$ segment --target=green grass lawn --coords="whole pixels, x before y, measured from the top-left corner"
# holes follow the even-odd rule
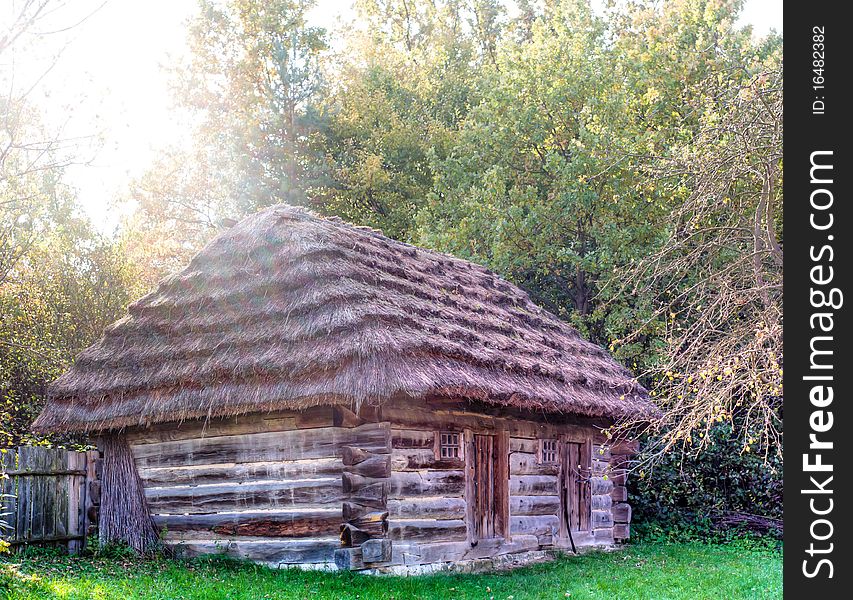
[[[0,598],[121,599],[304,599],[495,599],[596,599],[619,600],[646,599],[739,599],[782,598],[781,551],[755,549],[744,545],[668,544],[647,543],[610,553],[598,552],[496,574],[399,577],[275,570],[226,560],[146,560],[36,556],[17,556],[0,559]]]

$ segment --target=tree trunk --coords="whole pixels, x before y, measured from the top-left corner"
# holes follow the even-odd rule
[[[153,521],[149,513],[142,484],[128,443],[125,437],[119,434],[109,434],[102,437],[102,449],[104,456],[102,480],[102,491],[99,524],[99,540],[101,544],[113,542],[124,542],[138,552],[146,552],[152,550],[157,544],[158,538]]]

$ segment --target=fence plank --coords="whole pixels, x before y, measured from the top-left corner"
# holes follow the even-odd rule
[[[16,485],[18,480],[14,477],[7,477],[0,481],[0,535],[3,539],[12,540],[16,540],[17,521],[17,492]],[[17,451],[13,450],[8,450],[0,454],[0,471],[7,472],[17,468]]]
[[[85,536],[85,523],[81,513],[81,507],[84,503],[81,493],[85,486],[85,476],[69,476],[67,483],[63,491],[63,513],[67,520],[67,531]],[[83,453],[73,453],[66,457],[68,469],[78,469],[82,467],[85,473],[87,454]],[[69,553],[76,554],[82,549],[83,540],[70,540],[68,544]]]
[[[42,538],[45,539],[56,537],[56,515],[58,495],[58,485],[64,482],[68,478],[64,474],[52,477],[42,477],[43,483],[43,521]],[[54,471],[61,470],[58,462],[59,456],[56,450],[50,449],[45,451],[44,465],[47,470]]]
[[[31,482],[31,478],[18,476],[17,479],[17,491],[18,499],[15,541],[27,541],[30,537],[30,510],[29,503]],[[30,466],[29,461],[30,452],[28,447],[24,447],[18,449],[18,466],[19,470],[24,470]]]
[[[31,507],[30,512],[30,540],[35,541],[44,539],[44,533],[45,485],[47,482],[47,477],[33,475],[26,477],[31,480],[31,486],[29,502]],[[34,471],[44,472],[48,469],[46,452],[41,448],[31,448],[30,461]]]

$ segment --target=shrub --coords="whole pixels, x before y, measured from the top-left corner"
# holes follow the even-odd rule
[[[732,434],[732,426],[724,422],[712,429],[713,444],[698,454],[676,451],[664,456],[651,469],[635,472],[628,483],[633,511],[632,535],[637,539],[662,540],[717,539],[739,536],[745,532],[761,535],[780,535],[782,512],[782,462],[772,449],[768,456],[744,450],[742,439]]]

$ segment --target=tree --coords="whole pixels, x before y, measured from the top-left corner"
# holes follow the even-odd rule
[[[64,3],[54,0],[24,0],[3,4],[6,29],[0,33],[0,83],[5,91],[0,99],[0,448],[25,443],[80,442],[79,436],[52,436],[46,440],[29,432],[29,426],[42,406],[46,385],[66,368],[74,356],[99,336],[105,326],[117,318],[135,292],[132,272],[120,247],[94,234],[88,222],[77,214],[75,192],[63,183],[64,169],[80,155],[79,140],[64,139],[60,128],[47,127],[31,98],[59,58],[55,55],[43,70],[21,69],[19,59],[34,52],[38,43],[44,43],[45,31],[68,30]]]
[[[44,235],[31,245],[10,275],[0,286],[0,424],[0,448],[45,440],[29,431],[29,427],[43,405],[47,385],[67,368],[76,355],[102,335],[104,328],[122,316],[128,304],[144,291],[138,285],[139,279],[122,246],[95,234],[86,220],[75,216],[73,203],[69,201],[62,210],[51,214],[51,233]],[[54,435],[45,438],[55,443],[80,443],[81,436]]]
[[[178,103],[196,124],[190,148],[166,151],[132,187],[131,196],[139,205],[139,219],[196,248],[210,237],[222,219],[236,218],[279,202],[300,203],[322,175],[322,162],[314,144],[320,116],[313,109],[322,86],[320,60],[326,46],[324,30],[307,25],[306,15],[314,3],[309,0],[231,0],[224,2],[200,0],[200,12],[189,27],[190,59],[175,71],[175,90]]]
[[[484,88],[484,99],[468,115],[458,142],[445,159],[436,161],[436,181],[430,199],[418,216],[420,242],[488,264],[532,293],[537,301],[576,324],[599,341],[608,339],[606,317],[596,312],[599,290],[616,267],[642,255],[660,232],[661,199],[654,190],[645,189],[626,156],[642,142],[645,131],[624,108],[632,101],[630,90],[623,89],[625,65],[609,41],[607,23],[595,15],[586,1],[554,2],[529,25],[529,36],[505,42],[498,53],[496,70]]]
[[[753,43],[748,30],[735,27],[738,3],[724,0],[687,0],[661,5],[634,3],[601,18],[582,0],[551,1],[527,26],[526,35],[504,41],[499,50],[494,76],[476,107],[466,117],[456,144],[434,162],[435,184],[417,219],[419,242],[485,263],[530,291],[537,301],[574,323],[640,373],[665,408],[667,417],[657,425],[654,447],[664,450],[679,442],[696,449],[712,438],[710,428],[725,418],[745,450],[780,451],[781,350],[780,223],[781,90],[777,37]]]
[[[491,0],[470,3],[457,0],[418,3],[407,0],[363,0],[357,4],[363,28],[350,35],[347,47],[336,63],[337,85],[330,89],[324,105],[329,118],[321,137],[328,164],[329,182],[310,200],[320,210],[381,229],[392,238],[414,240],[415,218],[433,187],[434,161],[447,155],[469,110],[481,100],[484,74],[492,70],[502,26],[500,4]]]
[[[656,426],[654,456],[682,443],[703,448],[713,441],[713,429],[721,422],[733,423],[743,452],[759,450],[782,457],[782,253],[781,202],[782,156],[782,71],[776,53],[762,61],[757,55],[748,67],[749,81],[706,82],[713,87],[713,105],[704,107],[701,130],[691,144],[674,148],[670,156],[648,163],[649,173],[688,193],[685,201],[674,208],[669,219],[674,223],[663,246],[622,273],[631,284],[631,293],[656,297],[656,315],[665,321],[665,349],[649,374],[666,414]],[[645,334],[642,327],[626,339]]]
[[[25,0],[9,4],[3,9],[7,16],[6,29],[0,35],[0,83],[4,91],[0,99],[0,285],[6,280],[20,260],[45,230],[46,224],[45,218],[51,207],[56,208],[57,184],[61,170],[68,162],[60,136],[47,131],[41,122],[40,116],[27,99],[41,78],[37,76],[34,82],[16,72],[15,66],[18,56],[28,51],[33,42],[31,34],[57,7],[55,0]],[[26,79],[23,87],[19,79]]]

